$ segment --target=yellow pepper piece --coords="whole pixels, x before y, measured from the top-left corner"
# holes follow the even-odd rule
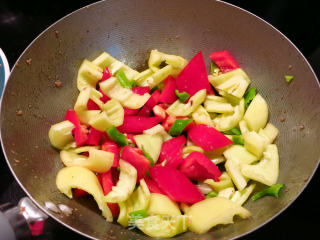
[[[100,67],[91,62],[86,59],[82,62],[82,63],[78,71],[77,82],[77,86],[79,91],[81,91],[85,88],[88,87],[95,88],[97,83],[102,77],[103,73],[103,69]]]
[[[62,149],[68,144],[72,142],[73,140],[72,129],[73,131],[74,126],[71,122],[66,120],[59,123],[57,123],[51,126],[49,132],[49,138],[51,145],[55,147],[55,148]]]
[[[77,166],[73,166],[71,167],[66,167],[60,170],[57,175],[56,180],[56,184],[59,191],[64,194],[70,198],[72,198],[72,189],[74,188],[81,189],[87,192],[92,195],[97,203],[99,208],[102,212],[102,214],[109,222],[113,222],[113,217],[111,212],[107,205],[103,199],[104,195],[102,188],[95,174],[91,171],[85,168]]]
[[[219,224],[226,224],[233,223],[233,217],[238,214],[242,218],[247,218],[251,215],[249,211],[237,204],[226,198],[220,197],[215,197],[213,198],[209,198],[194,204],[189,208],[188,215],[190,219],[189,229],[193,232],[200,234],[206,233],[208,231],[213,227]]]
[[[227,172],[223,172],[221,176],[219,178],[220,181],[218,182],[216,182],[212,179],[207,179],[203,182],[207,184],[216,191],[218,192],[226,188],[233,187],[233,184],[231,179]]]
[[[160,215],[173,216],[177,216],[181,215],[178,205],[165,195],[156,193],[151,193],[150,198],[150,202],[147,212],[150,215]]]
[[[161,69],[160,68],[159,66],[162,62],[166,62],[165,63],[172,66],[173,68],[182,69],[188,64],[187,60],[179,56],[167,54],[162,52],[160,52],[157,50],[151,50],[151,51],[148,63],[150,69],[154,72],[155,72]]]

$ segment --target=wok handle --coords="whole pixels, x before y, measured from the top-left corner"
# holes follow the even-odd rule
[[[31,239],[30,230],[28,226],[28,224],[25,218],[20,214],[20,210],[19,207],[14,207],[7,209],[6,208],[12,205],[10,204],[6,204],[1,206],[0,217],[0,240],[18,240]]]

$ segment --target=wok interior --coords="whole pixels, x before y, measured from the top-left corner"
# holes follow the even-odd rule
[[[269,220],[291,203],[306,185],[306,179],[312,176],[319,159],[320,149],[313,144],[319,142],[320,102],[319,85],[310,67],[303,57],[287,39],[269,25],[244,11],[221,2],[206,0],[199,1],[185,0],[172,1],[136,0],[129,2],[120,0],[100,2],[75,12],[47,29],[22,55],[12,73],[4,94],[1,112],[1,130],[3,146],[9,162],[18,180],[37,203],[44,207],[44,201],[51,201],[57,204],[64,203],[76,210],[69,217],[52,213],[53,216],[66,225],[92,238],[107,239],[107,236],[115,235],[119,239],[147,239],[148,237],[134,231],[126,230],[117,224],[107,223],[98,210],[93,200],[87,199],[70,200],[58,192],[55,186],[56,173],[64,166],[60,162],[58,152],[51,147],[47,136],[50,125],[63,120],[66,110],[73,107],[78,93],[76,86],[77,71],[83,58],[94,59],[100,52],[105,51],[134,68],[142,71],[151,49],[157,49],[167,53],[180,55],[188,59],[202,49],[208,68],[210,52],[225,49],[229,50],[251,79],[252,83],[267,100],[270,112],[270,120],[281,132],[276,142],[279,148],[280,158],[280,176],[278,182],[285,183],[287,190],[278,200],[266,197],[256,202],[248,201],[244,206],[252,212],[252,218],[217,229],[201,236],[189,232],[175,238],[180,239],[219,239],[236,237],[250,231]],[[295,75],[294,81],[289,85],[283,80],[286,74]],[[62,81],[62,87],[58,88],[54,84],[56,80]],[[306,127],[302,132],[298,127],[302,124]],[[22,117],[16,114],[17,110],[22,110]],[[279,122],[280,117],[286,118],[283,123]],[[25,62],[32,58],[31,65]],[[288,65],[292,65],[292,70],[288,69]]]

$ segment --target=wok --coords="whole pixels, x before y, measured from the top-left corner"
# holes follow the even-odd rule
[[[270,111],[270,121],[279,128],[280,134],[276,142],[279,148],[280,158],[280,176],[278,182],[285,183],[288,190],[278,200],[273,198],[264,198],[256,202],[249,201],[244,205],[254,214],[251,218],[223,228],[216,228],[207,234],[200,236],[189,232],[176,237],[176,239],[192,239],[196,238],[215,239],[235,238],[243,235],[270,221],[294,201],[309,181],[316,169],[319,161],[320,149],[314,146],[319,143],[320,101],[320,90],[316,77],[307,61],[295,46],[284,36],[270,25],[253,15],[232,5],[217,1],[203,0],[195,3],[191,0],[162,1],[150,0],[133,0],[130,5],[124,0],[117,1],[102,1],[81,9],[67,16],[50,27],[37,38],[24,52],[13,69],[3,96],[1,108],[1,134],[3,148],[9,165],[17,180],[32,199],[52,217],[66,226],[90,238],[97,239],[107,239],[114,235],[118,239],[149,239],[138,232],[126,230],[117,224],[109,223],[102,217],[93,200],[87,199],[70,200],[57,191],[55,184],[56,174],[63,166],[59,159],[59,154],[50,145],[47,135],[50,125],[62,120],[66,109],[72,108],[77,96],[76,83],[77,71],[83,58],[93,59],[102,51],[106,51],[120,60],[139,70],[143,70],[146,66],[145,62],[151,49],[156,49],[190,59],[198,50],[202,50],[205,56],[216,50],[228,49],[235,57],[268,102]],[[65,204],[76,210],[69,216],[49,212],[44,209],[44,201]],[[289,85],[282,78],[287,74],[295,75],[294,81]],[[56,88],[53,83],[58,79],[63,83],[62,87]],[[302,124],[306,127],[302,132],[298,127]],[[283,122],[278,121],[283,115],[287,119]],[[17,115],[18,110],[22,110],[22,115]],[[287,69],[290,64],[293,69]]]

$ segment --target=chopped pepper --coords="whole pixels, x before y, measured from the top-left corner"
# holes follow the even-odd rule
[[[126,76],[123,70],[121,70],[116,74],[116,78],[118,82],[121,86],[125,88],[132,89],[136,84],[134,80],[129,80]]]
[[[190,119],[176,119],[172,126],[170,127],[169,134],[172,136],[177,136],[181,135],[181,134],[188,124],[189,124],[194,120]]]
[[[252,200],[255,201],[261,198],[261,197],[268,196],[273,196],[277,198],[279,197],[279,194],[281,190],[284,186],[284,184],[275,184],[257,193],[252,196]]]
[[[180,102],[185,103],[190,96],[187,92],[178,92],[180,91],[176,89],[175,92],[176,96],[179,98]]]
[[[248,107],[250,103],[256,95],[256,87],[252,87],[254,88],[250,88],[246,94],[244,96],[245,104],[245,108],[249,108]]]
[[[244,145],[244,139],[242,135],[233,135],[232,138],[233,143],[236,144],[240,145]]]
[[[122,146],[128,145],[128,141],[125,135],[119,132],[115,127],[112,127],[107,130],[107,132],[108,136],[114,141],[118,144]]]
[[[206,199],[211,198],[218,196],[218,193],[216,191],[212,191],[208,193],[205,197]]]

